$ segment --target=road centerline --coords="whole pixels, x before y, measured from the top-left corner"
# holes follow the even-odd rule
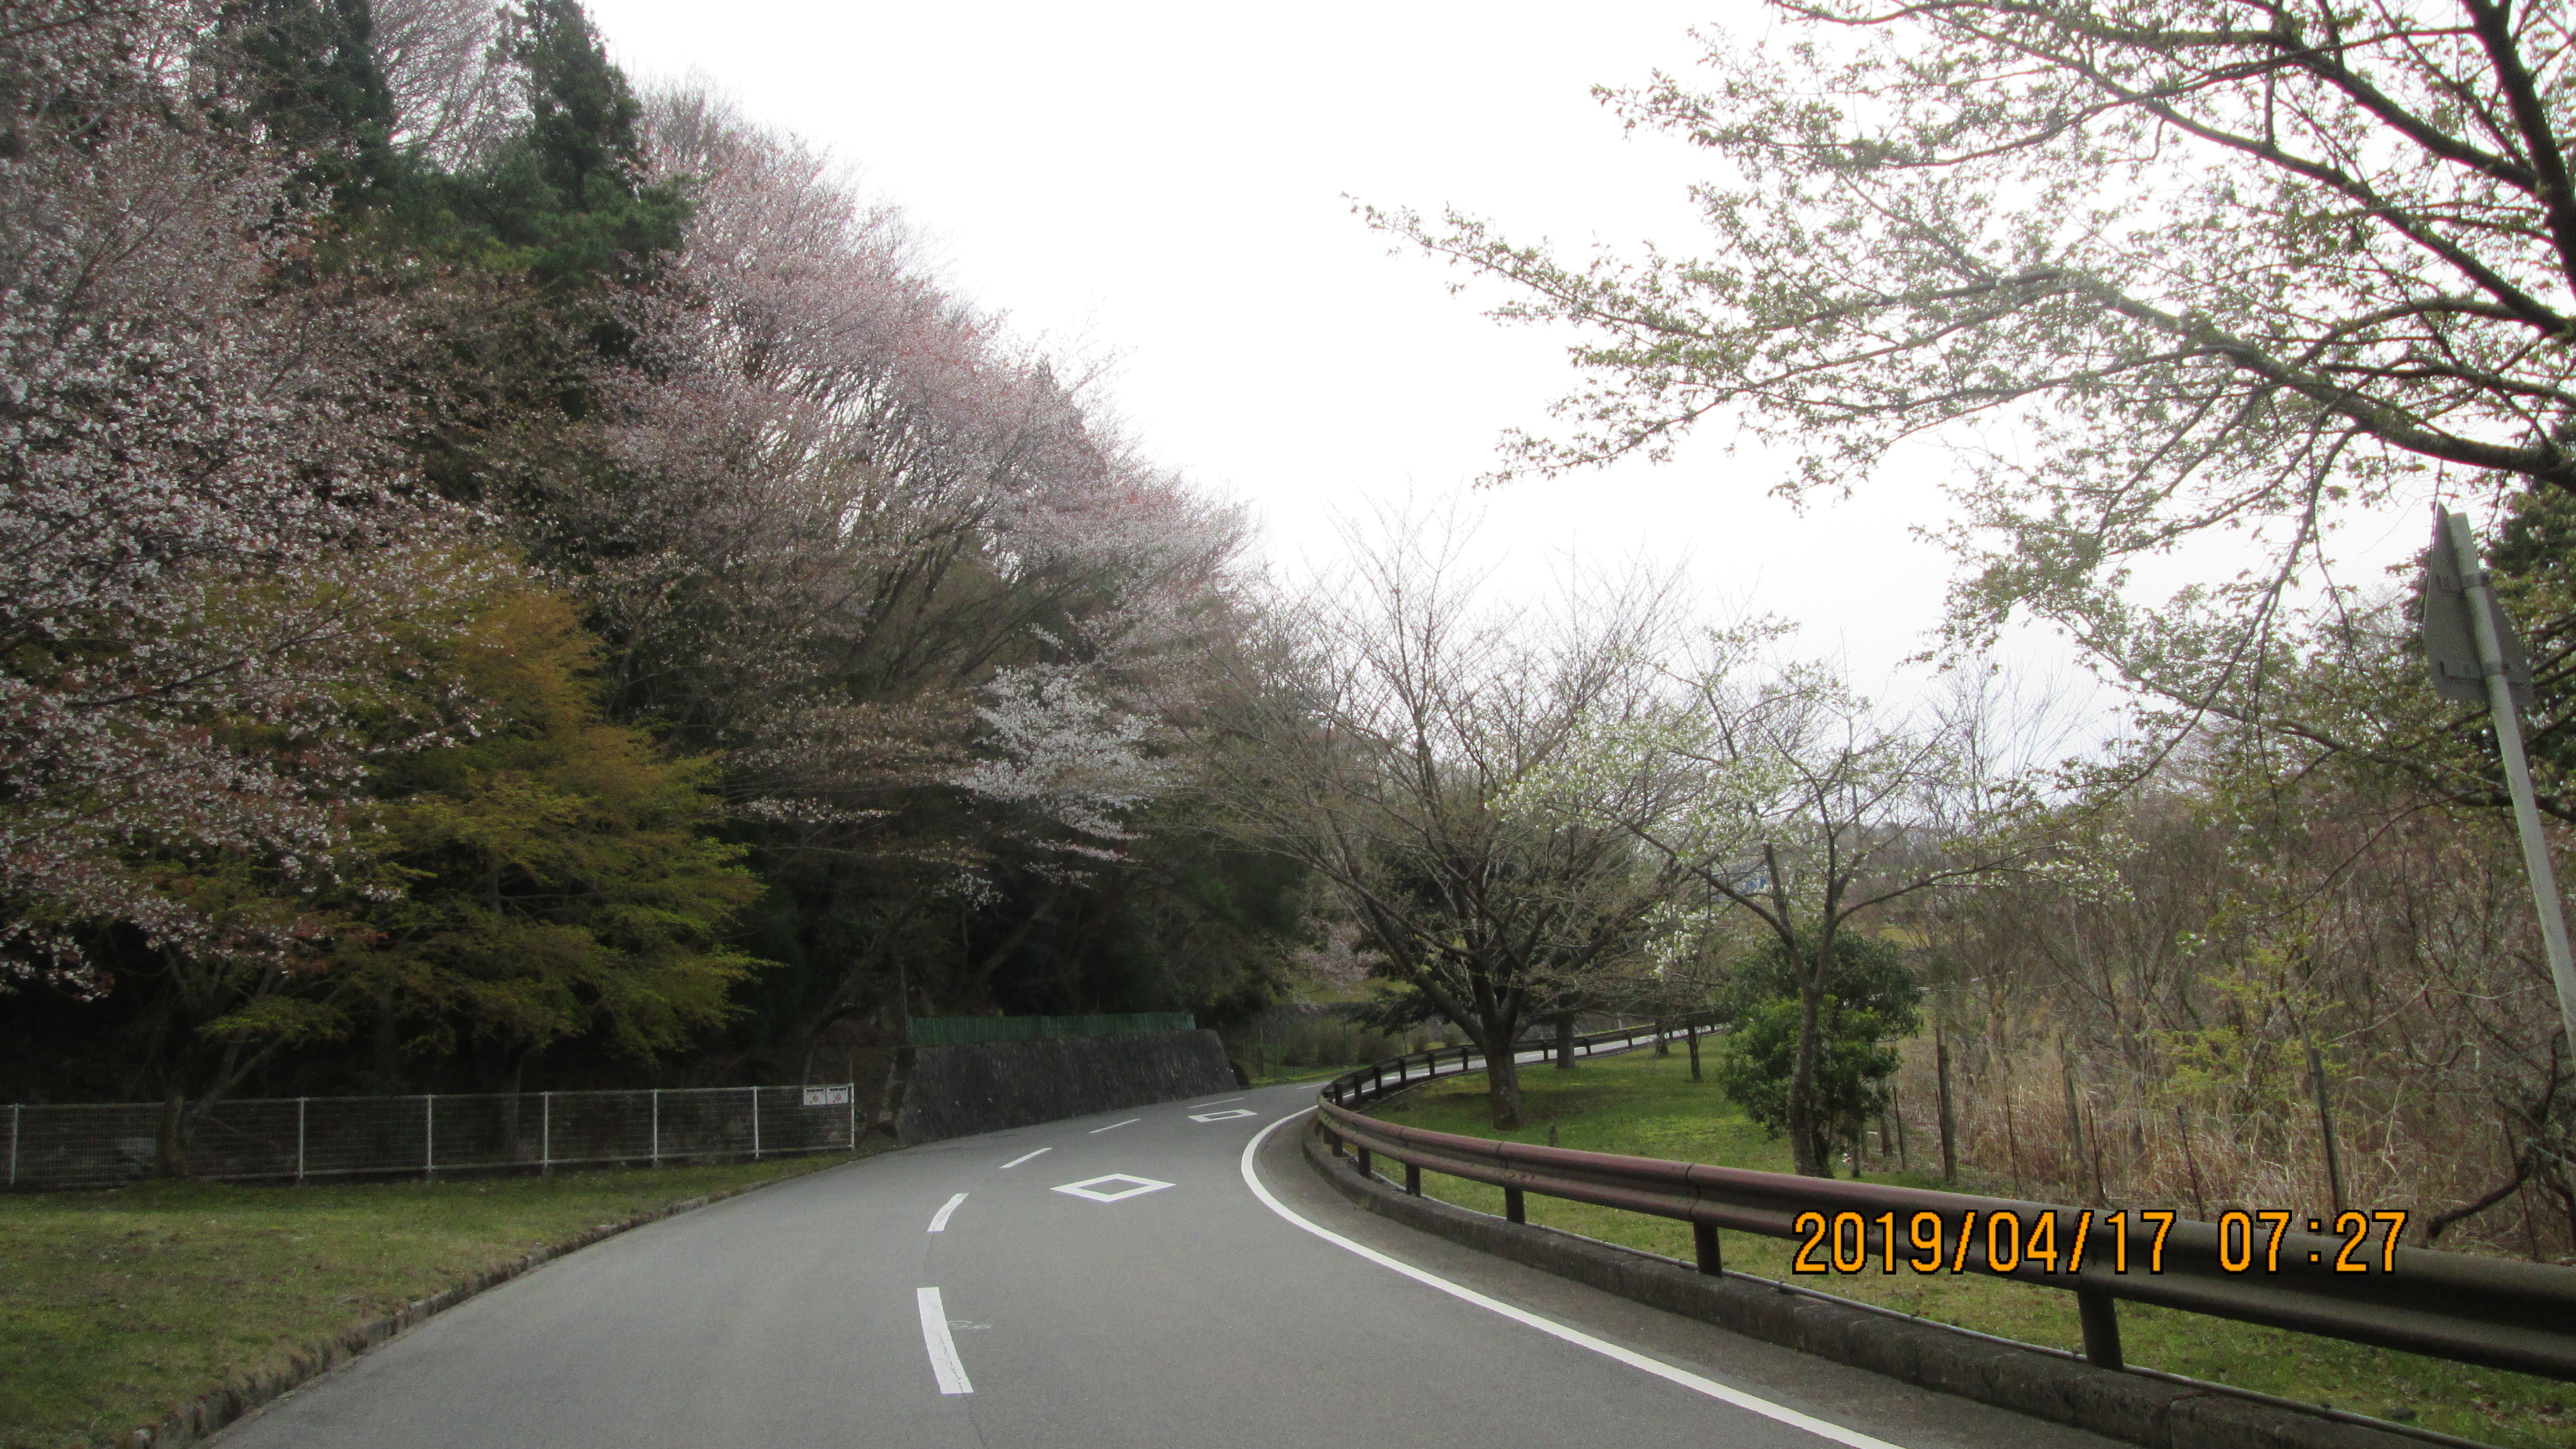
[[[954,1195],[941,1207],[930,1221],[927,1231],[931,1233],[943,1233],[951,1217],[956,1210],[967,1198],[968,1194],[963,1191]]]
[[[941,1395],[972,1394],[972,1386],[959,1358],[949,1327],[940,1289],[934,1286],[917,1289],[917,1307],[928,1354]]]
[[[1338,1247],[1461,1300],[1698,1393],[1853,1449],[1901,1449],[1889,1442],[1825,1421],[1666,1363],[1462,1286],[1343,1236],[1310,1221],[1280,1201],[1261,1181],[1254,1166],[1256,1153],[1273,1131],[1316,1110],[1310,1107],[1272,1122],[1249,1140],[1240,1157],[1241,1177],[1258,1200],[1286,1221]]]

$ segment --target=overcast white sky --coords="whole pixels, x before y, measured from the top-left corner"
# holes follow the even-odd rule
[[[953,286],[1051,343],[1121,359],[1111,396],[1150,454],[1256,510],[1269,554],[1289,564],[1334,550],[1329,518],[1388,498],[1445,499],[1490,466],[1503,427],[1544,424],[1543,407],[1573,380],[1556,339],[1486,321],[1431,259],[1395,253],[1352,214],[1352,200],[1433,212],[1453,202],[1529,239],[1696,250],[1688,148],[1661,136],[1628,136],[1589,92],[1694,64],[1693,26],[1759,34],[1769,22],[1749,0],[1640,0],[1614,8],[1504,3],[1271,7],[1120,3],[845,5],[799,0],[590,0],[614,56],[640,79],[698,75],[760,118],[826,147],[927,234]],[[1865,688],[1905,690],[1887,675],[1938,615],[1949,560],[1907,528],[1940,521],[1936,454],[1845,505],[1818,505],[1802,517],[1766,495],[1777,468],[1713,433],[1674,464],[1483,491],[1487,541],[1507,578],[1547,579],[1568,554],[1687,562],[1702,591],[1800,622],[1802,651],[1844,655]],[[2036,669],[2061,651],[2029,640],[2013,651]]]

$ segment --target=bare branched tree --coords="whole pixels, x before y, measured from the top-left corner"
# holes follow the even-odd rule
[[[1534,786],[1593,733],[1613,726],[1651,691],[1664,613],[1652,584],[1610,594],[1553,622],[1482,608],[1457,526],[1382,519],[1380,533],[1345,530],[1354,556],[1347,569],[1276,609],[1282,636],[1243,681],[1225,722],[1231,737],[1218,786],[1242,836],[1301,861],[1337,894],[1378,958],[1371,970],[1417,992],[1485,1051],[1494,1123],[1516,1126],[1521,1108],[1513,1045],[1534,1010],[1574,994],[1641,949],[1647,922],[1681,878],[1608,821],[1629,801],[1595,799],[1579,810]]]

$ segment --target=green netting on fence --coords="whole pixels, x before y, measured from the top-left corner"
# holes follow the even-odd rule
[[[1195,1030],[1195,1017],[1188,1013],[1134,1013],[1067,1017],[1007,1017],[911,1018],[908,1023],[908,1041],[916,1047]]]

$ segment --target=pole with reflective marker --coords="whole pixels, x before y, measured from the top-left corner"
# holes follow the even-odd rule
[[[2547,957],[2572,1050],[2576,1050],[2576,971],[2552,862],[2542,829],[2519,725],[2516,692],[2529,693],[2529,669],[2494,600],[2473,535],[2464,517],[2437,509],[2436,545],[2427,561],[2424,632],[2437,690],[2453,697],[2471,697],[2460,669],[2447,668],[2445,636],[2456,637],[2457,615],[2465,613],[2477,677],[2489,705]],[[2446,556],[2456,579],[2444,579],[2438,565]]]

